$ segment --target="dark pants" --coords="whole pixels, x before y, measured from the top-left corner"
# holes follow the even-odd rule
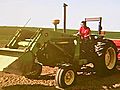
[[[89,50],[89,45],[90,47],[89,43],[90,45],[89,40],[90,39],[81,39],[80,48],[80,58],[83,59],[87,59],[85,58],[89,56],[86,55],[89,53],[87,53]]]

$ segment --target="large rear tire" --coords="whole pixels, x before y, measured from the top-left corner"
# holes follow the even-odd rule
[[[75,69],[69,68],[71,67],[68,67],[64,68],[60,68],[57,72],[55,79],[56,83],[57,86],[61,88],[67,88],[69,86],[73,85],[75,81],[76,74],[74,70]]]
[[[96,60],[97,59],[95,63],[95,66],[96,74],[100,76],[105,76],[113,74],[116,70],[117,56],[117,49],[115,45],[112,41],[108,40],[105,42],[101,42],[97,43],[96,48],[97,56]]]

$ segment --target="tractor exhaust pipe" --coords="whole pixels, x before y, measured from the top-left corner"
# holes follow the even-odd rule
[[[64,6],[64,25],[63,32],[66,33],[66,8],[68,5],[64,3],[63,8]]]

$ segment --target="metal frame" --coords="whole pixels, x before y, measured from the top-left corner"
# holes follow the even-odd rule
[[[102,17],[97,17],[95,18],[85,18],[85,21],[88,22],[95,21],[99,21],[98,29],[98,33],[100,36],[102,28],[101,22],[102,24]]]

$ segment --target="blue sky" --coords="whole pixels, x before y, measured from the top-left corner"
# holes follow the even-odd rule
[[[120,0],[0,0],[0,25],[3,26],[24,26],[24,25],[30,17],[31,19],[27,26],[36,27],[54,27],[52,23],[50,22],[55,19],[60,19],[60,23],[58,26],[58,28],[63,28],[63,3],[64,3],[68,4],[67,11],[67,28],[79,29],[80,25],[80,22],[85,19],[83,18],[90,17],[97,17],[101,16],[103,19],[102,25],[104,30],[120,30]],[[88,24],[91,28],[95,28],[96,30],[97,24],[98,23],[90,23],[92,24]]]

